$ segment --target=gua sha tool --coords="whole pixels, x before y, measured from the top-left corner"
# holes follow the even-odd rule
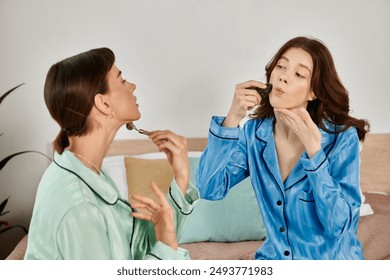
[[[264,89],[257,87],[253,86],[251,87],[246,88],[248,89],[252,89],[257,91],[263,99],[267,97],[272,90],[272,84],[268,84],[270,83],[266,84],[266,88]]]

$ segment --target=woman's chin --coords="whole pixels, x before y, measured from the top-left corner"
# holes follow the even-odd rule
[[[133,121],[139,120],[141,117],[141,113],[139,110],[136,115],[135,113],[135,115],[132,120]]]

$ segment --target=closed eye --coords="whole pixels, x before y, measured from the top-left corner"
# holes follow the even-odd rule
[[[306,78],[304,76],[297,72],[296,71],[296,76],[300,78]]]
[[[127,80],[125,79],[123,79],[122,83],[125,84]]]

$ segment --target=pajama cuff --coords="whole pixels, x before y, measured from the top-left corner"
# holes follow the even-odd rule
[[[314,172],[318,170],[326,160],[327,159],[325,154],[323,150],[321,149],[311,158],[308,157],[307,153],[304,154],[301,158],[301,162],[304,168],[307,172]]]
[[[183,215],[187,215],[191,214],[196,203],[199,199],[200,198],[198,190],[190,180],[189,185],[185,196],[183,196],[183,194],[180,188],[177,183],[175,178],[174,178],[171,184],[171,186],[169,190],[169,195],[171,199],[176,205],[177,207]]]
[[[189,260],[190,258],[188,250],[181,248],[180,247],[176,250],[160,241],[157,241],[150,252],[146,255],[149,255],[149,258],[155,258],[159,260]]]
[[[214,136],[218,138],[234,140],[237,140],[239,136],[240,131],[240,127],[234,128],[227,127],[223,127],[222,125],[225,119],[225,117],[213,116],[210,123],[210,127],[209,132]]]

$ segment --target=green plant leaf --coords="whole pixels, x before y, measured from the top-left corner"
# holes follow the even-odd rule
[[[0,97],[0,105],[2,102],[8,95],[19,87],[25,84],[26,83],[21,83],[23,84],[20,84],[9,90]]]
[[[1,160],[0,165],[0,170],[2,170],[5,165],[14,157],[22,154],[29,153],[37,153],[42,155],[48,159],[48,160],[52,161],[53,160],[46,155],[38,151],[34,151],[30,150],[28,151],[23,151],[12,154]]]
[[[0,216],[2,216],[8,213],[8,211],[4,213],[3,212],[8,202],[9,198],[9,197],[5,199],[0,205]]]
[[[0,215],[1,216],[5,215],[11,212],[9,211],[4,211],[6,212],[2,212]]]

